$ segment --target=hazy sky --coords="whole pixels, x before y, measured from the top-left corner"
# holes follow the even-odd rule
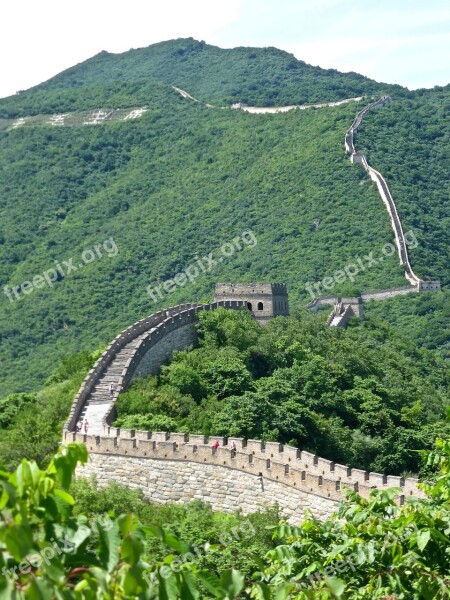
[[[224,47],[243,46],[275,46],[293,53],[296,57],[314,65],[356,71],[380,81],[402,84],[411,88],[450,84],[450,3],[446,0],[378,0],[370,2],[342,0],[155,0],[109,0],[80,0],[70,3],[59,0],[15,0],[2,5],[2,31],[0,37],[0,98],[44,81],[57,73],[102,51],[121,52],[171,38],[191,37]]]

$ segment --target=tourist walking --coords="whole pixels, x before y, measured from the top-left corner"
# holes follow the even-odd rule
[[[114,383],[111,382],[109,385],[109,388],[110,396],[113,397],[115,389]]]
[[[88,432],[89,426],[89,422],[88,424],[87,418],[84,422],[84,431],[86,435]]]

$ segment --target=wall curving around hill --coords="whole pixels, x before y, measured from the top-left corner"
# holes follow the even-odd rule
[[[211,504],[213,509],[228,512],[239,510],[245,514],[278,504],[284,516],[292,522],[299,522],[307,508],[318,518],[325,519],[335,512],[339,502],[345,498],[345,489],[356,491],[367,499],[373,489],[400,488],[399,504],[403,504],[407,497],[423,495],[417,486],[418,480],[385,475],[347,467],[290,446],[277,443],[237,438],[206,437],[201,435],[126,430],[105,426],[102,437],[65,432],[65,442],[75,441],[85,443],[90,455],[89,463],[77,471],[80,476],[95,476],[100,485],[116,482],[135,489],[141,489],[146,497],[155,502],[164,503],[200,499]],[[218,440],[219,448],[213,447]]]
[[[121,392],[125,390],[135,376],[143,376],[157,373],[162,365],[169,361],[174,351],[184,349],[194,344],[197,338],[196,325],[199,312],[220,307],[233,310],[240,310],[245,304],[240,301],[220,301],[209,304],[185,304],[163,310],[153,314],[127,328],[117,336],[98,360],[85,379],[76,396],[64,429],[66,431],[74,431],[76,424],[80,419],[87,420],[89,424],[89,433],[100,435],[104,423],[111,423],[115,418],[114,406]]]

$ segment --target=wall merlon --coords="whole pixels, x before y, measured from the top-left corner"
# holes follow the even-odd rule
[[[319,472],[319,474],[324,475],[328,475],[334,471],[334,462],[330,461],[330,460],[318,457],[317,458],[317,463],[313,466],[315,466],[315,472]]]
[[[382,487],[382,486],[386,485],[386,476],[382,474],[373,472],[369,472],[369,478],[368,483],[372,486]]]
[[[299,460],[301,456],[301,452],[300,449],[293,447],[294,446],[285,445],[283,451],[283,459],[284,461],[290,463],[294,463],[298,458]]]
[[[334,465],[334,469],[333,473],[335,478],[341,481],[349,481],[351,478],[352,470],[350,467],[336,463]]]
[[[283,460],[283,456],[284,448],[283,444],[275,442],[265,442],[264,452],[268,458],[271,457],[275,458],[277,460]]]
[[[167,432],[152,432],[151,438],[153,441],[162,442],[166,442],[169,438],[170,433],[169,435]]]
[[[258,440],[249,439],[248,441],[247,439],[247,444],[246,448],[248,452],[252,452],[260,455],[264,450],[264,444],[262,441]]]
[[[242,438],[232,437],[228,437],[228,441],[227,445],[230,449],[233,442],[235,443],[236,449],[238,451],[244,448],[246,448],[247,441]]]
[[[316,455],[306,451],[301,451],[300,459],[303,468],[308,468],[306,469],[312,468],[316,465],[317,459]]]
[[[188,434],[182,433],[172,433],[170,434],[169,435],[169,440],[178,444],[185,444],[188,440],[189,437]]]
[[[138,441],[149,440],[151,439],[151,432],[142,430],[136,430],[135,434],[136,438]]]
[[[189,437],[189,444],[203,445],[208,443],[208,436],[202,435],[190,434]]]
[[[119,429],[118,432],[120,433],[116,434],[122,439],[130,439],[135,438],[135,430],[123,429]]]
[[[397,476],[393,476],[389,475],[388,477],[387,475],[387,481],[386,485],[389,487],[403,487],[404,485],[404,478]]]

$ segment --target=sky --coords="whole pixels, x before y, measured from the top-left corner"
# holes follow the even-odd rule
[[[369,2],[342,0],[192,0],[128,0],[121,2],[114,0],[78,0],[70,3],[59,0],[15,0],[2,5],[2,32],[0,38],[0,97],[4,97],[42,82],[67,68],[85,60],[103,50],[116,53],[179,37],[191,37],[226,48],[238,46],[274,46],[292,53],[298,58],[314,65],[346,71],[356,71],[379,81],[397,83],[412,89],[450,84],[450,3],[446,0],[376,0]]]

